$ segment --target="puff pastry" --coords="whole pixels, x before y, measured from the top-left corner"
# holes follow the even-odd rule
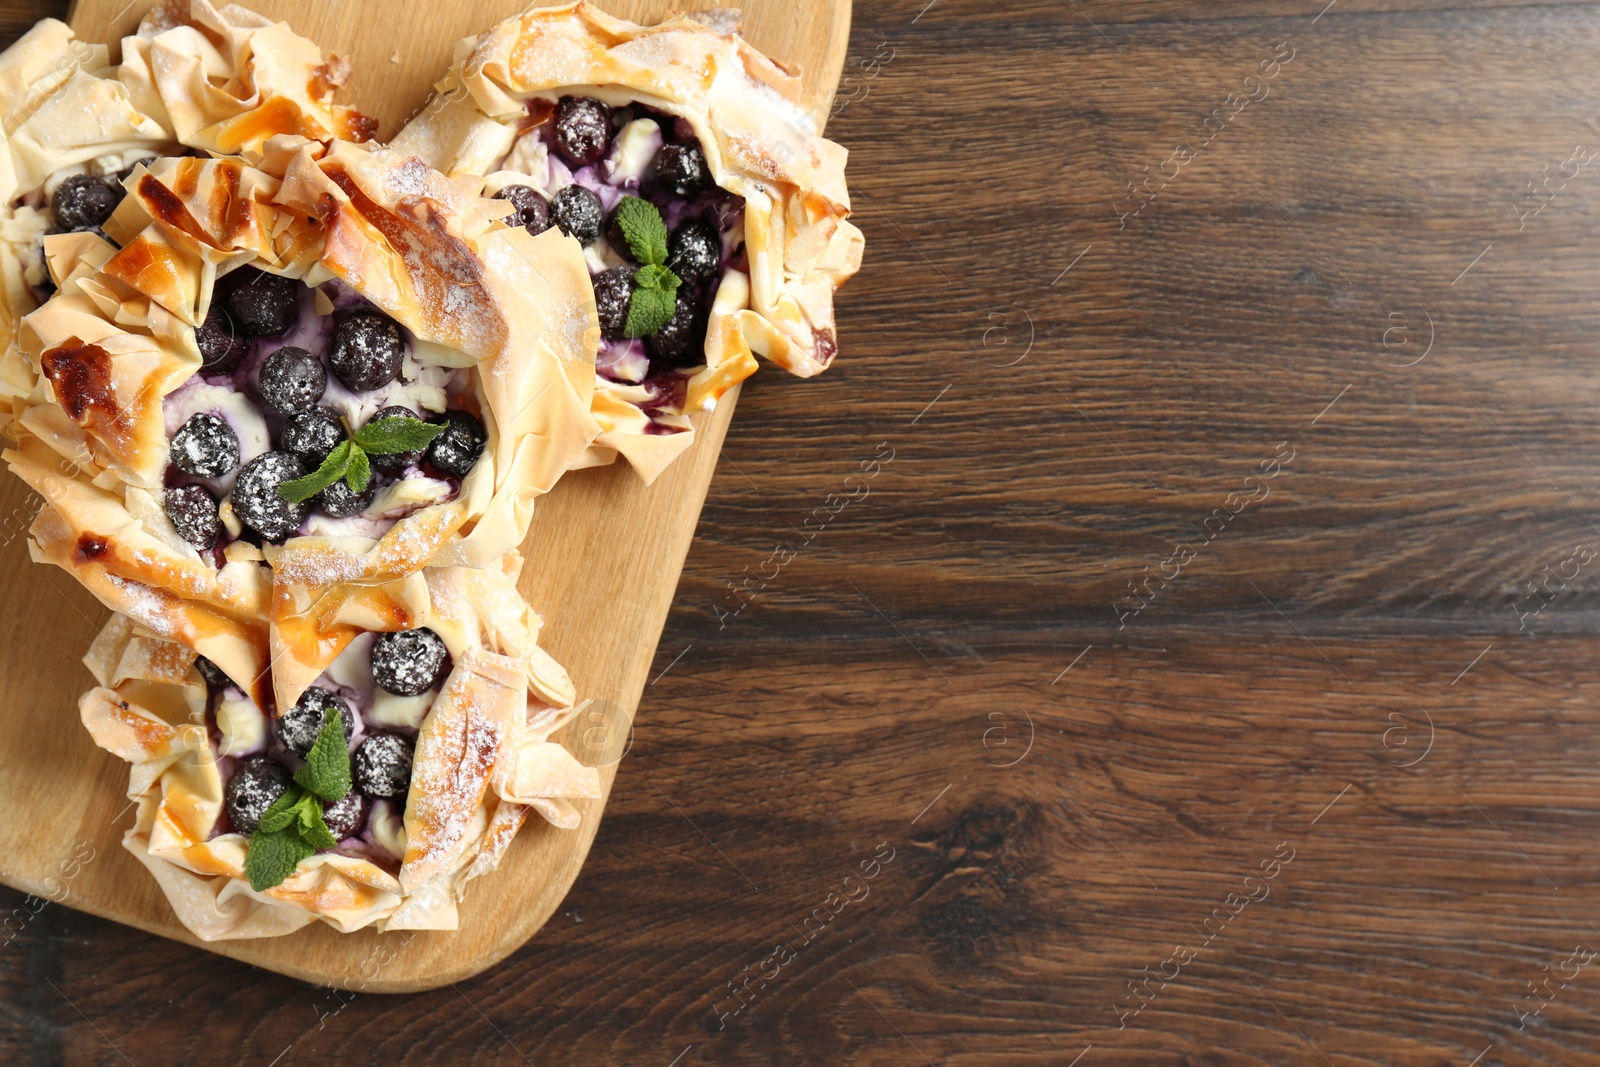
[[[52,282],[45,269],[45,249],[57,245],[80,252],[140,161],[204,150],[258,159],[266,142],[275,135],[365,141],[375,132],[376,122],[332,99],[348,75],[348,65],[281,24],[233,4],[218,10],[205,0],[166,0],[145,17],[137,33],[121,41],[122,64],[111,65],[108,46],[80,41],[62,21],[42,20],[0,56],[0,254],[0,415],[13,397],[27,395],[33,382],[17,345],[18,324],[49,292]]]
[[[136,167],[105,234],[51,250],[49,265],[60,292],[22,321],[21,348],[34,382],[16,401],[9,463],[51,506],[35,530],[35,555],[71,570],[108,604],[161,634],[195,631],[217,613],[267,619],[277,705],[289,706],[371,617],[396,622],[416,613],[423,566],[486,566],[523,540],[534,503],[577,459],[600,430],[590,412],[597,331],[592,291],[578,243],[555,231],[536,236],[495,223],[504,205],[471,194],[418,161],[384,149],[279,136],[268,141],[263,171],[236,158],[167,158]],[[290,505],[281,484],[316,467],[333,447],[392,413],[448,424],[455,451],[375,455],[365,497],[339,481],[304,504]],[[161,597],[169,631],[150,616],[147,589]],[[218,661],[242,685],[253,679]]]
[[[431,607],[411,631],[441,638],[450,662],[422,692],[408,697],[386,691],[394,664],[378,652],[380,636],[365,632],[349,645],[307,693],[355,715],[346,733],[356,784],[342,813],[326,810],[338,844],[302,860],[281,884],[257,892],[244,871],[250,840],[237,824],[258,817],[267,798],[251,789],[258,780],[283,780],[299,760],[292,714],[272,722],[258,704],[181,642],[165,639],[125,616],[113,615],[84,660],[100,684],[80,699],[81,718],[98,745],[132,764],[128,792],[139,812],[123,843],[154,874],[183,925],[204,940],[276,936],[320,920],[341,930],[454,929],[464,884],[493,869],[531,809],[561,829],[579,824],[579,802],[601,796],[598,774],[549,738],[574,714],[572,686],[565,672],[537,644],[540,620],[522,601],[513,584],[521,560],[512,552],[501,569],[440,568],[423,572]],[[407,778],[403,759],[365,759],[368,748],[393,753],[413,749]]]
[[[864,239],[849,217],[844,148],[821,137],[799,80],[753,49],[736,34],[686,16],[647,28],[608,15],[585,2],[530,10],[458,45],[454,63],[431,102],[395,139],[392,147],[513,203],[511,220],[535,231],[550,223],[586,240],[589,268],[599,289],[605,339],[600,348],[593,407],[602,431],[581,463],[603,463],[622,455],[649,481],[689,445],[693,429],[684,413],[712,407],[729,388],[756,371],[756,353],[803,377],[825,370],[837,352],[832,293],[859,267]],[[633,252],[613,224],[601,224],[626,195],[648,199],[673,232],[667,262],[681,279],[673,322],[643,341],[626,335]]]

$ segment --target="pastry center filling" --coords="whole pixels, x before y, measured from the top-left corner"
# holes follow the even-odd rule
[[[278,543],[297,535],[381,537],[395,522],[425,507],[453,500],[482,454],[487,438],[482,422],[469,409],[470,372],[418,361],[416,340],[400,325],[341,282],[328,282],[314,290],[298,281],[243,267],[218,280],[207,319],[195,333],[203,367],[163,401],[170,446],[164,502],[166,513],[183,539],[221,566],[225,546],[237,540]],[[336,479],[313,479],[314,493],[289,483],[338,469],[347,471]]]
[[[749,270],[743,242],[743,201],[715,184],[691,123],[637,103],[615,109],[594,98],[567,96],[556,102],[529,100],[529,126],[486,182],[485,192],[512,203],[516,210],[506,221],[536,234],[553,225],[583,243],[603,332],[595,369],[607,381],[643,387],[649,395],[643,409],[681,408],[688,370],[704,364],[708,316],[718,288],[728,272]],[[662,275],[637,254],[638,235],[623,225],[619,209],[629,197],[642,199],[656,209],[666,242],[659,264],[678,280],[677,286],[655,284]],[[641,299],[662,301],[662,313],[652,322],[630,321],[630,309]]]
[[[368,859],[394,872],[406,849],[403,821],[417,735],[452,667],[446,645],[431,628],[359,635],[284,715],[272,720],[208,660],[198,661],[209,690],[208,724],[225,786],[224,816],[213,829],[213,837],[228,833],[254,834],[266,810],[292,786],[294,774],[303,767],[330,710],[338,713],[350,758],[352,789],[343,799],[323,805],[323,819],[337,844],[330,851]]]

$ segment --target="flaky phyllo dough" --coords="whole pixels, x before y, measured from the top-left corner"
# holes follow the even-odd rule
[[[843,147],[821,137],[800,82],[736,36],[692,18],[676,18],[655,27],[642,27],[581,3],[529,11],[457,46],[456,61],[429,105],[393,142],[397,150],[416,155],[453,177],[473,176],[491,194],[513,184],[529,185],[548,197],[575,179],[546,151],[536,127],[563,97],[590,97],[618,110],[634,104],[689,125],[714,183],[742,204],[742,219],[733,218],[723,236],[733,263],[725,265],[705,322],[704,359],[685,368],[688,380],[669,394],[626,377],[598,377],[593,410],[602,431],[583,463],[609,462],[620,452],[648,481],[689,445],[693,430],[683,412],[709,408],[732,386],[755,372],[757,353],[803,377],[825,370],[837,351],[832,292],[859,268],[863,236],[850,222]],[[602,172],[613,177],[633,148],[622,131],[615,159]]]
[[[183,924],[202,940],[276,936],[320,920],[346,932],[370,925],[382,929],[454,929],[465,883],[493,869],[531,809],[561,829],[579,825],[578,801],[600,797],[599,776],[549,738],[573,715],[573,691],[567,673],[537,645],[540,620],[519,598],[513,582],[520,559],[513,552],[503,570],[431,569],[419,577],[429,592],[430,611],[412,622],[439,634],[454,664],[427,708],[372,695],[371,675],[363,673],[364,640],[356,642],[317,680],[348,695],[361,716],[351,748],[376,733],[398,730],[416,738],[409,790],[403,803],[375,800],[361,827],[334,847],[302,860],[284,882],[255,892],[245,874],[248,838],[232,829],[224,797],[230,774],[247,758],[283,758],[281,745],[256,703],[234,685],[208,685],[191,648],[153,633],[123,615],[113,616],[84,659],[99,684],[80,699],[81,718],[98,745],[132,764],[128,792],[139,812],[123,843],[154,874]]]
[[[110,64],[108,46],[78,41],[66,23],[45,19],[0,55],[0,324],[0,416],[13,398],[30,392],[31,378],[17,346],[18,323],[49,291],[45,252],[79,255],[94,238],[52,218],[51,198],[68,179],[96,178],[112,185],[139,160],[206,150],[258,160],[268,138],[285,133],[315,140],[367,140],[376,123],[332,99],[349,74],[344,60],[329,57],[284,25],[233,4],[218,10],[205,0],[167,0],[144,17],[137,34],[123,39],[121,65]]]
[[[202,638],[267,618],[278,705],[286,707],[371,619],[404,619],[425,602],[416,575],[425,566],[490,565],[524,539],[535,500],[572,466],[599,430],[590,413],[596,328],[593,298],[577,243],[553,230],[537,237],[496,222],[504,203],[477,198],[416,160],[387,150],[280,136],[267,144],[263,170],[233,159],[169,158],[135,169],[124,200],[104,228],[115,245],[96,237],[56,250],[48,262],[60,292],[23,321],[21,348],[34,381],[14,420],[18,444],[5,458],[49,505],[33,528],[35,556],[68,569],[105,602],[151,631],[196,646],[244,686],[256,677],[240,655],[214,657]],[[405,371],[393,386],[474,412],[488,436],[481,457],[456,486],[421,476],[397,483],[373,504],[380,517],[321,523],[315,514],[281,544],[238,538],[202,553],[182,536],[161,506],[175,392],[201,390],[196,327],[205,322],[218,280],[245,267],[354,295],[409,331]],[[300,302],[303,336],[316,337],[334,311],[320,289]],[[240,381],[185,407],[223,410],[251,384]],[[255,444],[235,411],[242,460],[272,447],[263,427]]]

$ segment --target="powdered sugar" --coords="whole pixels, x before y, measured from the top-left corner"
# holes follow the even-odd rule
[[[106,579],[121,595],[117,607],[141,626],[154,633],[165,637],[177,635],[182,629],[179,619],[174,618],[176,603],[171,594],[108,572]]]

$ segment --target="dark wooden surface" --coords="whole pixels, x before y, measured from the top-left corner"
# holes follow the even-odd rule
[[[763,372],[744,393],[610,807],[586,870],[556,920],[503,966],[454,989],[395,999],[323,991],[48,905],[0,949],[0,1062],[26,1064],[1023,1064],[1584,1064],[1600,1053],[1600,789],[1600,469],[1593,463],[1600,384],[1600,158],[1576,168],[1575,145],[1600,152],[1600,5],[1391,2],[1287,3],[899,0],[860,6],[833,136],[847,144],[869,263],[841,300],[841,362],[813,383]],[[1205,148],[1195,127],[1284,43],[1295,55]],[[1112,205],[1182,142],[1196,154],[1125,228]],[[1129,592],[1186,543],[1199,548],[1173,581],[1150,580],[1137,616]],[[883,842],[894,858],[868,883],[843,880]],[[1537,217],[1527,187],[1577,170]],[[804,919],[859,894],[806,942]],[[54,8],[0,4],[6,26]],[[741,1013],[729,988],[764,965]],[[846,477],[890,448],[894,458],[866,481]],[[1245,481],[1265,460],[1293,453],[1269,481]]]

